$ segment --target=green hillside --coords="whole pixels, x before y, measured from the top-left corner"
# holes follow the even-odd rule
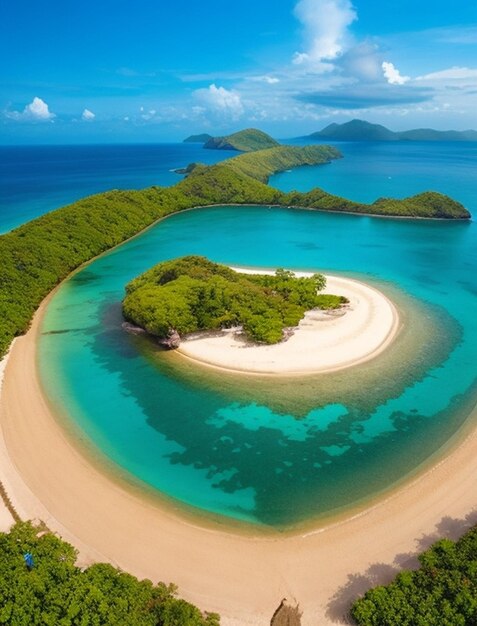
[[[205,143],[204,147],[210,149],[233,150],[248,152],[261,150],[274,147],[280,145],[277,141],[262,131],[250,128],[222,137],[214,137],[210,139]]]
[[[257,152],[244,154],[230,159],[225,162],[227,166],[237,173],[249,176],[266,184],[270,176],[278,172],[284,171],[298,166],[323,164],[342,157],[341,153],[334,147],[322,145],[318,145],[301,147],[291,146],[280,146],[271,148]]]
[[[398,138],[394,132],[381,125],[369,123],[365,121],[355,119],[351,121],[343,124],[338,124],[334,123],[317,132],[310,134],[309,138],[315,140],[333,140],[338,141],[342,140],[347,141],[397,141]]]

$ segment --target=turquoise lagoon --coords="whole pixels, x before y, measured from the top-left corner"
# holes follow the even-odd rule
[[[40,374],[48,397],[89,440],[98,457],[108,458],[122,473],[180,506],[209,518],[247,523],[250,527],[282,530],[317,521],[368,500],[415,474],[473,424],[472,410],[477,400],[477,305],[477,232],[475,224],[382,219],[262,207],[215,207],[175,215],[84,268],[61,286],[49,305],[43,325],[39,354]],[[203,254],[218,262],[236,265],[321,270],[352,275],[375,283],[394,298],[403,311],[404,328],[394,346],[370,363],[334,374],[278,380],[213,373],[181,361],[177,355],[159,352],[148,342],[122,331],[120,307],[125,283],[156,262],[184,254]],[[320,169],[306,168],[282,175],[281,185],[307,186],[319,174],[322,186],[334,191],[335,164]],[[370,157],[370,186],[361,172],[361,199],[389,188],[387,173],[379,185]],[[471,209],[476,183],[470,179],[460,185],[450,176],[459,193],[454,194]],[[342,178],[340,194],[354,197],[345,186],[357,184],[350,173]],[[349,169],[361,159],[351,153]],[[383,168],[379,145],[374,153]],[[385,195],[402,195],[394,187]],[[419,175],[414,167],[411,183]],[[408,165],[408,158],[402,160],[403,171]]]

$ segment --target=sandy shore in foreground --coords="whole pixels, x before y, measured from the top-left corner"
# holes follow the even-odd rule
[[[322,293],[341,295],[348,298],[349,304],[340,312],[308,311],[289,340],[273,345],[256,345],[245,342],[235,331],[222,331],[212,334],[197,333],[181,343],[177,353],[205,364],[233,371],[273,374],[306,374],[333,371],[363,362],[376,356],[392,342],[398,330],[399,320],[397,312],[391,301],[381,292],[360,281],[342,277],[326,275],[327,283]],[[273,274],[273,271],[232,268],[243,273],[254,273]],[[312,272],[296,272],[296,276],[311,276]]]
[[[79,548],[82,564],[97,560],[107,560],[141,577],[176,582],[182,596],[203,608],[220,612],[224,626],[266,625],[282,598],[298,602],[303,612],[303,626],[342,624],[350,600],[373,584],[387,581],[395,574],[395,567],[414,564],[413,554],[431,542],[434,534],[458,534],[477,517],[472,514],[477,490],[477,431],[473,431],[463,443],[432,469],[379,503],[349,518],[305,534],[290,536],[248,537],[194,525],[125,489],[91,464],[72,443],[56,420],[42,394],[35,365],[36,342],[41,314],[40,309],[28,334],[16,340],[7,365],[0,407],[2,434],[0,441],[0,466],[1,478],[22,518],[40,518]],[[461,520],[467,515],[467,522],[448,521],[450,517]]]
[[[0,531],[7,532],[14,522],[13,518],[10,512],[2,499],[0,497]],[[1,393],[6,365],[8,361],[9,353],[0,361],[0,402],[1,400]],[[0,473],[0,482],[2,477]]]

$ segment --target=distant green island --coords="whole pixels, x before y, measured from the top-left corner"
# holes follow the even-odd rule
[[[470,141],[477,141],[477,131],[473,130],[457,131],[452,130],[446,131],[440,131],[426,128],[397,132],[392,131],[384,126],[377,124],[373,124],[363,120],[356,119],[342,124],[333,123],[327,126],[323,129],[306,136],[306,138],[316,140],[351,141]]]
[[[126,319],[160,340],[166,347],[173,348],[178,347],[181,336],[198,331],[209,331],[240,326],[249,340],[270,345],[285,339],[285,329],[297,326],[307,310],[316,309],[335,309],[347,302],[345,297],[319,293],[326,285],[326,278],[321,274],[298,278],[290,271],[280,269],[273,275],[262,275],[240,274],[227,267],[198,256],[187,256],[160,263],[131,281],[126,287],[126,296],[123,301],[123,313]]]
[[[202,142],[207,149],[230,150],[245,152],[257,151],[281,145],[269,135],[258,129],[249,128],[226,136],[213,137],[207,134],[199,135],[193,135],[185,139],[186,142]]]
[[[358,203],[332,195],[318,188],[306,193],[293,192],[285,193],[266,185],[267,178],[275,172],[305,165],[324,164],[342,156],[337,149],[327,146],[311,146],[301,147],[279,146],[269,149],[240,155],[211,166],[196,166],[187,177],[171,187],[152,187],[141,190],[113,190],[85,198],[33,220],[0,237],[0,356],[6,352],[12,340],[28,329],[31,318],[45,296],[72,271],[82,264],[120,244],[162,218],[182,210],[209,205],[240,204],[274,205],[285,207],[300,207],[317,210],[369,214],[377,216],[452,219],[470,219],[470,214],[461,204],[444,195],[434,192],[425,192],[402,200],[382,198],[371,204]]]
[[[183,140],[184,143],[200,143],[205,144],[209,139],[213,139],[211,135],[206,133],[202,133],[202,134],[191,135]]]

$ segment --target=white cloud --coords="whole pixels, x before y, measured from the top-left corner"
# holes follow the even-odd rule
[[[34,119],[48,120],[54,117],[54,114],[50,112],[47,103],[38,97],[34,97],[33,101],[24,108],[24,114]]]
[[[397,68],[392,63],[388,62],[382,62],[382,68],[384,75],[388,82],[388,83],[393,84],[402,85],[409,81],[410,77],[406,76],[402,76]]]
[[[306,51],[295,53],[294,64],[312,63],[319,66],[324,62],[332,60],[342,53],[349,38],[348,27],[358,18],[350,0],[300,0],[295,7],[294,13],[304,27],[308,47]]]
[[[233,119],[237,119],[244,113],[244,109],[239,92],[232,90],[228,90],[223,87],[218,87],[213,83],[207,88],[202,88],[193,92],[194,96],[200,103],[213,111],[226,116],[230,116]]]
[[[5,113],[8,118],[20,121],[24,120],[27,121],[46,121],[54,118],[55,114],[49,111],[48,104],[39,97],[34,97],[31,103],[25,106],[24,110],[22,112],[16,111],[10,111]]]
[[[85,121],[89,121],[94,119],[95,118],[95,114],[91,111],[86,108],[83,111],[82,115],[82,119]]]
[[[276,84],[280,82],[280,79],[276,77],[267,75],[262,75],[258,76],[253,76],[249,79],[255,82],[263,82],[267,84]]]
[[[381,81],[383,76],[382,69],[382,55],[378,45],[369,41],[365,41],[354,46],[348,50],[337,60],[336,64],[346,75],[359,80],[363,80],[367,82]]]
[[[416,80],[423,81],[460,80],[473,79],[477,79],[477,69],[470,69],[472,68],[454,66],[454,67],[417,77]]]

